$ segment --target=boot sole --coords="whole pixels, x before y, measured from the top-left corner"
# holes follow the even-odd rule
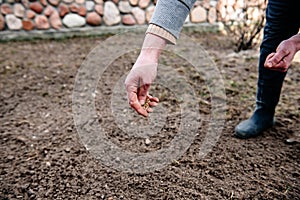
[[[245,135],[238,132],[235,132],[234,136],[239,139],[245,139],[254,138],[259,136],[263,134],[262,133],[255,135]]]

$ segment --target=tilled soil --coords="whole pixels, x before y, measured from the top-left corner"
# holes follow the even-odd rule
[[[300,199],[300,143],[288,144],[285,141],[290,135],[300,133],[300,95],[299,91],[300,79],[300,64],[295,61],[289,71],[282,90],[281,100],[276,111],[276,125],[257,138],[242,140],[233,137],[234,127],[241,121],[250,116],[254,107],[257,75],[258,50],[251,50],[238,53],[233,52],[233,43],[231,39],[219,34],[189,33],[189,36],[202,45],[215,62],[223,77],[226,95],[225,121],[220,138],[212,150],[203,159],[198,156],[200,147],[208,128],[211,111],[211,95],[202,76],[192,69],[186,61],[167,52],[163,53],[159,63],[171,66],[185,77],[195,92],[201,116],[199,128],[192,144],[182,156],[161,169],[146,173],[139,173],[119,171],[104,164],[90,153],[81,140],[73,121],[72,104],[72,95],[77,71],[92,49],[103,42],[107,38],[75,38],[56,41],[52,40],[44,40],[2,43],[0,47],[1,51],[0,64],[0,120],[1,126],[0,199],[178,199]],[[107,137],[115,144],[128,151],[148,153],[166,147],[178,131],[180,124],[178,113],[180,101],[167,89],[154,84],[150,91],[160,98],[161,104],[169,115],[158,135],[145,138],[123,134],[114,119],[110,109],[111,85],[129,70],[139,52],[135,52],[130,55],[120,57],[113,64],[113,70],[107,70],[98,86],[99,92],[95,95],[98,120],[107,132]],[[146,123],[140,116],[135,116],[134,120],[139,120]],[[127,112],[130,108],[125,106]]]

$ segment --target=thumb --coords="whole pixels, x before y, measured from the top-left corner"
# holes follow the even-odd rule
[[[270,62],[272,63],[272,66],[277,64],[281,62],[279,61],[282,61],[284,57],[287,57],[285,56],[289,55],[289,51],[284,49],[279,49],[269,61]]]
[[[265,61],[264,66],[268,68],[270,68],[274,65],[273,64],[270,60],[272,57],[273,59],[273,57],[275,54],[276,53],[272,53],[268,55]]]

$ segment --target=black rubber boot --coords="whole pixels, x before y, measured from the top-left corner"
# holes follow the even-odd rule
[[[248,119],[242,122],[236,126],[235,131],[235,135],[236,137],[246,139],[246,138],[255,137],[259,135],[264,131],[270,128],[274,125],[274,119],[275,109],[277,104],[279,100],[281,88],[281,84],[274,87],[263,85],[258,86],[257,99],[256,103],[256,107],[252,116]]]
[[[248,119],[242,122],[236,126],[235,131],[235,137],[246,139],[246,138],[255,137],[259,135],[264,131],[274,125],[274,119],[275,109],[278,103],[280,96],[282,84],[285,77],[286,73],[281,72],[268,69],[262,67],[266,57],[270,53],[263,50],[261,50],[261,54],[259,64],[260,65],[259,72],[259,77],[257,86],[256,107],[252,116]]]

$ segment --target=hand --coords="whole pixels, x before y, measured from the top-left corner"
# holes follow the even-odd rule
[[[148,112],[152,112],[151,106],[156,106],[159,101],[158,98],[150,96],[148,93],[150,86],[154,80],[156,76],[157,72],[157,63],[145,65],[140,65],[138,61],[133,67],[129,73],[125,81],[125,83],[127,94],[129,105],[134,109],[140,114],[146,117],[148,116]],[[145,103],[147,97],[150,99],[149,106],[146,110],[141,106]]]
[[[276,50],[276,53],[272,53],[268,55],[264,64],[265,67],[270,69],[279,71],[284,72],[286,72],[292,61],[297,51],[296,45],[294,41],[290,39],[286,40],[285,40],[280,43]]]
[[[148,112],[152,112],[151,106],[156,106],[159,101],[158,98],[153,97],[149,95],[148,91],[157,74],[157,66],[158,66],[157,62],[160,54],[166,45],[166,40],[160,37],[153,34],[147,33],[145,37],[141,51],[135,63],[127,77],[125,83],[127,94],[129,105],[134,109],[140,114],[146,117],[148,116]],[[149,105],[145,110],[142,106],[145,102],[147,96],[150,100]]]

